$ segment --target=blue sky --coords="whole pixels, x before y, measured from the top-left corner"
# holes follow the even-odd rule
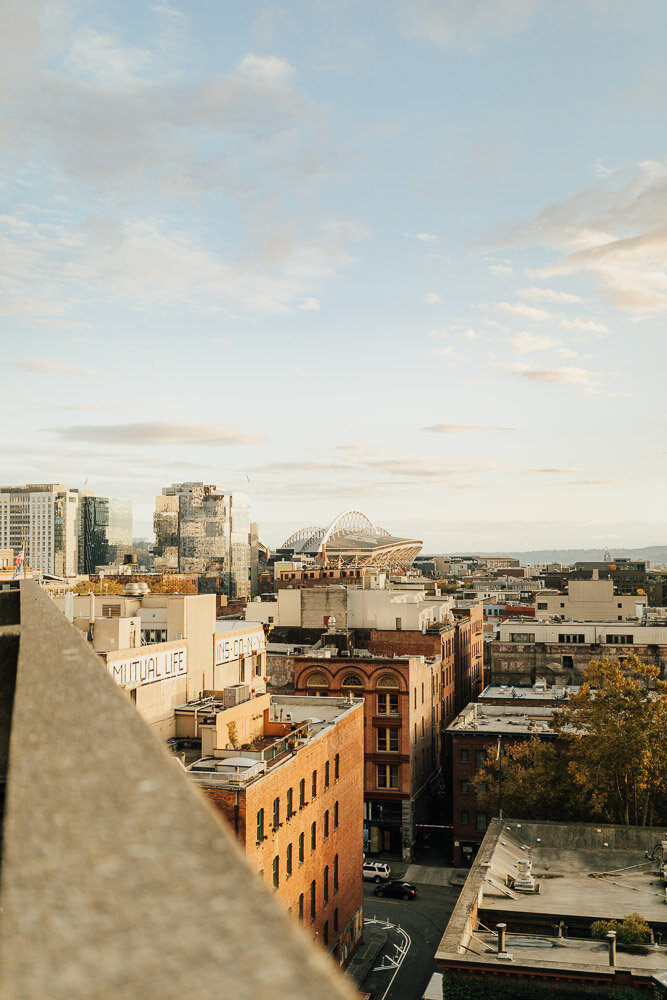
[[[665,542],[665,316],[667,309],[666,7],[656,0],[335,0],[160,3],[12,0],[0,9],[0,283],[0,410],[7,433],[0,457],[1,482],[59,481],[134,501],[136,535],[149,534],[154,495],[172,481],[202,479],[249,491],[262,536],[273,546],[302,524],[327,524],[339,511],[357,506],[393,533],[421,536],[428,550],[644,545]]]

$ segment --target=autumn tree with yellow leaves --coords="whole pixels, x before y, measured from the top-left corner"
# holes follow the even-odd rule
[[[488,751],[485,765],[473,780],[478,801],[497,813],[501,804],[505,815],[526,816],[540,820],[600,821],[628,825],[664,825],[667,819],[667,684],[659,679],[659,669],[632,656],[622,662],[606,659],[589,663],[580,688],[553,717],[552,728],[558,736],[556,741],[537,738],[502,745],[499,754],[495,746]]]

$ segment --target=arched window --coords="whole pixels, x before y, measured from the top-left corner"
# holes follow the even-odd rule
[[[306,689],[328,690],[329,686],[329,682],[325,674],[320,671],[313,671],[308,677],[306,681]]]
[[[395,689],[399,688],[399,683],[396,677],[388,674],[384,674],[378,679],[377,684],[377,688],[382,688],[386,689],[388,688]]]
[[[362,687],[363,685],[362,679],[356,674],[350,673],[345,676],[342,682],[341,687]]]

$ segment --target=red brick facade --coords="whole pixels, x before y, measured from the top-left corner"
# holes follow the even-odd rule
[[[206,794],[236,832],[250,862],[285,905],[341,964],[346,964],[360,939],[363,925],[362,840],[363,790],[363,715],[360,707],[349,712],[286,760],[271,767],[262,778],[237,791],[210,787],[205,789]],[[288,793],[291,788],[292,812],[288,815]]]
[[[410,858],[414,844],[415,802],[440,771],[441,749],[441,661],[428,662],[416,657],[393,658],[369,657],[304,657],[295,657],[295,690],[297,694],[345,695],[349,692],[365,699],[364,768],[365,828],[368,852],[390,851]]]

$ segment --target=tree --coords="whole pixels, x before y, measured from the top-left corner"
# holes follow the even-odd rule
[[[659,679],[659,669],[632,656],[623,662],[606,659],[591,662],[585,670],[583,682],[578,693],[572,695],[562,711],[554,714],[553,727],[567,743],[568,770],[576,786],[589,802],[589,819],[601,817],[610,822],[628,825],[652,825],[667,818],[667,701],[667,684]]]
[[[473,780],[477,801],[497,814],[502,804],[504,814],[514,816],[528,816],[537,820],[576,820],[585,818],[586,810],[581,793],[569,771],[562,747],[556,746],[553,741],[533,737],[528,740],[500,745],[500,756],[496,747],[488,749],[484,768],[477,772]],[[500,800],[502,785],[502,803]]]
[[[609,931],[615,931],[618,943],[646,943],[652,930],[644,917],[637,913],[632,913],[625,916],[621,922],[614,920],[605,920],[595,921],[590,927],[592,938],[604,938]]]

